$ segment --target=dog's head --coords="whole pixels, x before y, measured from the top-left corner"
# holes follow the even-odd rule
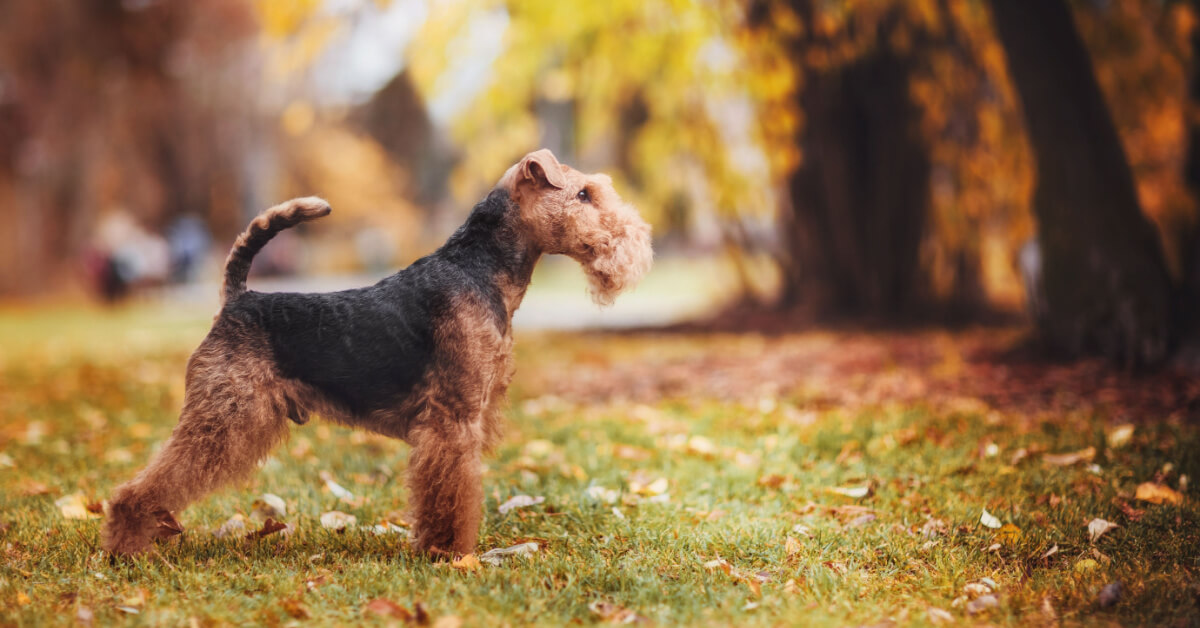
[[[624,202],[615,191],[610,177],[603,174],[585,174],[560,163],[549,150],[543,149],[527,155],[505,173],[496,187],[506,189],[519,209],[521,228],[536,248],[547,254],[564,254],[578,261],[587,275],[593,300],[600,305],[610,305],[618,293],[635,285],[650,267],[653,257],[649,226],[632,206]]]

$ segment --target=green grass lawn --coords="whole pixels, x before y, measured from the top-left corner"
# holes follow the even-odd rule
[[[1200,622],[1200,514],[1183,478],[1200,476],[1200,430],[1182,411],[1135,414],[1108,403],[1077,403],[1070,394],[1105,396],[1101,388],[1003,406],[977,396],[909,386],[919,374],[888,358],[866,371],[823,372],[821,355],[854,365],[845,354],[885,341],[853,334],[812,333],[774,339],[740,336],[525,335],[518,338],[518,369],[510,400],[508,437],[486,463],[486,519],[477,552],[534,542],[538,551],[493,564],[434,562],[409,552],[403,535],[405,444],[320,423],[299,427],[253,479],[207,498],[178,516],[188,532],[143,558],[115,561],[98,549],[101,517],[68,518],[65,503],[94,504],[139,468],[176,423],[186,357],[205,332],[209,315],[138,307],[122,310],[8,311],[0,321],[0,624],[291,625],[400,622],[420,606],[423,621],[442,626],[542,625],[626,621],[697,625],[1106,623],[1193,626]],[[213,532],[239,513],[254,530],[253,502],[266,492],[283,498],[294,532],[247,540],[243,531],[219,539]],[[950,382],[961,336],[938,334],[914,340],[934,352],[920,369]],[[1179,491],[1180,503],[1137,500],[1137,486],[1149,482]],[[320,517],[331,510],[354,515],[358,524],[338,532],[322,528]],[[499,515],[499,506],[518,494],[545,501]],[[1088,524],[1098,517],[1121,526],[1090,542]],[[997,529],[980,522],[984,508],[1005,526]],[[1119,581],[1122,594],[1111,600],[1100,590]],[[339,499],[323,476],[354,495]],[[1074,451],[1079,461],[1053,458]]]

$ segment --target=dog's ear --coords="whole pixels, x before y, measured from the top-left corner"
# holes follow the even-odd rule
[[[547,149],[541,149],[525,156],[519,166],[519,171],[523,180],[527,180],[539,186],[548,186],[558,189],[565,188],[566,182],[560,164],[551,151]]]

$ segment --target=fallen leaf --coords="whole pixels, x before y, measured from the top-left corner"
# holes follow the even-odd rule
[[[831,487],[826,489],[826,492],[832,494],[856,499],[865,497],[869,495],[871,491],[869,486],[863,486],[859,487]]]
[[[16,601],[18,605],[23,606],[30,604],[32,600],[29,596],[22,591],[17,591]]]
[[[846,528],[858,528],[864,526],[877,519],[877,515],[868,513],[859,516],[853,519],[846,524]]]
[[[998,518],[988,512],[985,507],[982,511],[980,519],[980,523],[986,527],[994,529],[1000,529],[1003,524]]]
[[[982,582],[972,582],[964,586],[963,593],[969,599],[973,599],[993,593],[993,588]]]
[[[1089,542],[1094,543],[1107,533],[1113,529],[1120,527],[1120,526],[1099,518],[1095,518],[1088,523]]]
[[[756,483],[759,486],[766,488],[778,488],[788,481],[789,477],[778,474],[770,474],[759,477]]]
[[[54,491],[48,485],[34,480],[24,479],[17,484],[17,492],[24,496],[36,496],[48,494]]]
[[[503,563],[507,558],[515,556],[528,557],[540,550],[537,542],[527,542],[505,548],[497,548],[487,551],[478,558],[481,562],[497,566]]]
[[[921,529],[922,538],[931,539],[946,534],[949,528],[948,523],[941,519],[929,519],[923,525]]]
[[[268,493],[263,495],[252,503],[252,507],[251,518],[258,522],[262,522],[271,519],[279,520],[287,515],[287,507],[285,501],[280,497],[276,495]]]
[[[643,448],[625,444],[615,444],[613,450],[613,454],[616,458],[635,461],[642,461],[650,459],[653,454],[648,450]]]
[[[323,481],[326,488],[336,497],[341,500],[348,501],[352,501],[356,498],[353,493],[346,489],[336,482],[334,477],[329,471],[320,471],[319,476]]]
[[[144,606],[147,599],[148,593],[145,589],[139,588],[134,590],[132,594],[128,596],[122,601],[122,605],[129,607],[140,608]]]
[[[1023,535],[1022,530],[1017,526],[1011,523],[1007,523],[1000,528],[997,537],[1001,543],[1010,547],[1019,542]]]
[[[450,562],[453,568],[465,571],[474,571],[478,569],[482,566],[479,559],[473,554],[467,554]]]
[[[803,524],[797,524],[792,527],[792,532],[803,536],[807,538],[812,538],[812,533],[811,529]]]
[[[1134,425],[1129,423],[1115,426],[1107,435],[1107,442],[1110,449],[1120,449],[1130,442],[1134,433]]]
[[[356,517],[340,511],[330,511],[320,515],[320,520],[322,527],[336,531],[341,531],[348,527],[354,527],[358,521]]]
[[[989,594],[978,598],[967,603],[966,608],[967,612],[973,615],[993,610],[999,606],[999,599],[994,595]]]
[[[720,558],[704,562],[703,566],[706,570],[713,571],[720,570],[727,574],[732,574],[732,567],[728,562]]]
[[[542,496],[533,497],[526,495],[518,495],[509,499],[498,507],[498,511],[502,516],[513,510],[543,503],[546,499]]]
[[[87,506],[87,502],[82,493],[75,493],[60,498],[54,502],[64,518],[73,520],[95,518],[101,516],[88,510]]]
[[[215,531],[214,536],[217,538],[224,538],[230,536],[240,536],[246,530],[245,517],[240,514],[235,514],[226,521]]]
[[[789,535],[785,540],[785,554],[790,557],[798,554],[803,550],[803,546],[799,541]]]
[[[1165,504],[1178,505],[1182,503],[1183,499],[1182,494],[1164,485],[1152,482],[1144,482],[1136,488],[1135,498],[1139,500],[1149,502],[1155,504]]]
[[[455,615],[444,615],[440,617],[433,623],[432,628],[460,628],[463,624],[463,620],[459,617]],[[419,615],[418,617],[417,625],[427,625],[428,623],[427,616],[424,624],[421,623]]]
[[[262,528],[247,535],[247,539],[255,539],[264,537],[287,529],[288,525],[284,523],[275,521],[274,519],[268,518],[263,524]]]
[[[640,495],[651,496],[663,494],[669,489],[669,481],[665,478],[661,477],[651,481],[647,477],[637,474],[629,478],[629,487],[631,492]]]
[[[1042,599],[1040,610],[1041,615],[1046,619],[1055,624],[1059,621],[1059,615],[1053,604],[1053,601],[1050,595],[1045,595]]]
[[[1102,588],[1097,597],[1097,603],[1102,608],[1108,608],[1117,604],[1121,599],[1123,592],[1123,587],[1120,581],[1108,584]]]
[[[88,626],[94,622],[94,612],[89,607],[81,605],[77,610],[75,616],[76,621],[83,625]]]
[[[953,623],[955,620],[954,616],[949,612],[940,608],[930,607],[927,612],[930,622],[934,624]]]
[[[1074,566],[1074,571],[1078,574],[1085,574],[1090,573],[1099,568],[1099,563],[1093,559],[1088,558],[1078,561]]]
[[[1074,452],[1059,454],[1044,454],[1043,461],[1048,464],[1056,466],[1068,466],[1083,462],[1091,462],[1097,453],[1095,447],[1090,447]]]
[[[585,490],[585,495],[594,500],[603,502],[607,504],[613,504],[617,502],[620,496],[620,492],[616,490],[606,488],[602,486],[592,486]]]
[[[588,605],[589,610],[596,615],[602,620],[611,623],[621,624],[640,623],[648,621],[643,617],[631,610],[610,602],[602,600],[595,600]]]
[[[375,535],[395,534],[406,535],[408,534],[408,530],[389,521],[384,521],[383,523],[372,526],[370,530]]]
[[[1057,544],[1054,544],[1053,546],[1041,555],[1040,555],[1039,559],[1045,560],[1053,556],[1059,552],[1059,548]]]
[[[695,435],[689,438],[687,442],[687,452],[698,456],[711,458],[718,453],[718,448],[711,440],[703,436]]]
[[[412,622],[415,619],[412,613],[404,607],[392,601],[381,598],[370,601],[365,607],[364,610],[369,613],[383,617],[389,617],[400,620],[406,623]]]
[[[308,610],[299,598],[288,598],[282,602],[283,610],[290,616],[296,619],[305,619],[310,616]]]

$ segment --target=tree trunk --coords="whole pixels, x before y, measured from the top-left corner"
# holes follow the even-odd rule
[[[1180,282],[1177,297],[1177,322],[1181,336],[1189,347],[1191,353],[1200,355],[1200,216],[1196,216],[1190,225],[1179,234],[1181,269]],[[1200,113],[1200,28],[1193,28],[1190,40],[1192,51],[1192,66],[1188,89],[1187,111],[1188,129],[1188,142],[1183,175],[1184,183],[1191,192],[1194,203],[1200,203],[1200,121],[1197,117]],[[1200,0],[1192,0],[1193,10],[1200,10]]]
[[[919,135],[919,111],[909,96],[912,63],[883,46],[848,65],[808,72],[799,98],[805,121],[799,139],[804,164],[789,178],[790,211],[784,211],[781,220],[786,253],[782,306],[805,305],[819,316],[842,315],[894,318],[920,301],[923,293],[919,283],[919,244],[925,228],[930,197],[930,159],[928,147]]]
[[[1166,357],[1171,339],[1171,286],[1157,232],[1140,211],[1132,174],[1082,41],[1065,0],[989,0],[997,30],[1007,55],[1008,67],[1023,106],[1027,132],[1035,155],[1037,180],[1033,202],[1043,260],[1044,313],[1037,322],[1044,342],[1052,349],[1070,356],[1097,352],[1132,367],[1157,364]]]

